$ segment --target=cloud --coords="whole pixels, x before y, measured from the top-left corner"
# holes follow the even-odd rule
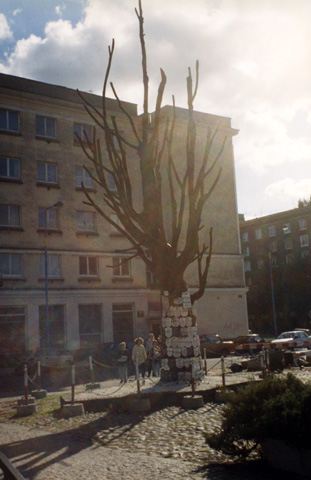
[[[22,8],[18,8],[13,11],[13,16],[15,16],[23,12],[23,9]]]
[[[0,41],[3,40],[9,40],[13,38],[13,34],[9,26],[6,18],[4,14],[0,13]]]
[[[251,195],[259,205],[261,200],[271,205],[268,185],[275,185],[283,171],[297,185],[306,175],[311,157],[311,102],[310,95],[311,73],[311,49],[309,20],[311,13],[311,2],[307,0],[260,0],[197,0],[191,3],[187,0],[143,1],[151,97],[150,109],[154,108],[161,67],[166,72],[167,82],[164,104],[171,104],[174,93],[177,106],[186,107],[186,78],[189,66],[194,70],[196,58],[200,59],[200,73],[199,90],[195,103],[195,109],[232,118],[232,126],[241,130],[233,140],[242,210],[248,207]],[[115,37],[116,45],[111,76],[120,98],[142,105],[142,80],[138,24],[134,10],[138,0],[87,0],[81,20],[74,24],[62,18],[47,22],[42,36],[31,35],[16,42],[15,47],[0,67],[0,71],[101,94],[107,60],[107,47]],[[243,182],[246,173],[256,179],[247,196],[242,193],[247,190]],[[61,0],[56,7],[56,13],[60,16],[67,5],[66,14],[69,19],[69,1]],[[5,25],[7,38],[12,36],[5,17],[0,15],[0,33]],[[255,196],[255,189],[262,193]]]
[[[271,199],[280,198],[284,196],[289,198],[298,202],[298,199],[310,198],[311,192],[311,178],[306,178],[299,180],[295,180],[289,177],[279,180],[269,185],[265,190],[265,194]]]

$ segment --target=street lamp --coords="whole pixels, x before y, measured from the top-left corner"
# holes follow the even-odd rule
[[[49,207],[45,208],[45,217],[44,215],[45,220],[44,224],[45,244],[45,296],[46,318],[46,347],[50,347],[50,342],[49,321],[49,313],[48,292],[48,261],[47,240],[47,211],[53,208],[58,208],[64,205],[62,201],[59,201]]]
[[[277,337],[277,327],[276,318],[275,301],[274,286],[272,270],[271,253],[270,242],[269,231],[268,233],[268,247],[269,267],[270,279],[271,289],[272,303],[273,315],[274,329],[275,337]],[[283,224],[282,229],[284,234],[285,234],[290,232],[289,224]]]

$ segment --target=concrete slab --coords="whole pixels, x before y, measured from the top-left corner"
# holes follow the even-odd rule
[[[61,409],[61,416],[64,418],[68,418],[81,415],[84,414],[84,407],[83,403],[77,403],[71,404],[67,403],[69,404],[64,404],[62,408]]]
[[[23,404],[25,405],[18,405],[16,415],[19,417],[29,416],[37,412],[37,405],[35,404],[27,404],[29,405]]]

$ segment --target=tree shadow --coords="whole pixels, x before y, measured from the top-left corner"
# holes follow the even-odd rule
[[[34,437],[3,444],[1,446],[1,451],[12,461],[19,464],[19,469],[26,478],[32,478],[41,471],[56,463],[64,461],[70,457],[77,454],[83,450],[90,447],[96,443],[96,435],[100,432],[102,437],[98,442],[99,445],[109,445],[112,440],[111,437],[114,430],[118,433],[113,438],[120,438],[123,434],[127,433],[142,421],[149,415],[137,414],[116,414],[108,412],[104,412],[102,417],[75,428],[70,429],[57,433],[37,434],[38,430],[34,431]],[[105,438],[105,433],[109,432],[109,437]],[[55,411],[55,416],[59,416],[59,412]],[[29,432],[27,428],[27,437]]]
[[[234,480],[274,480],[277,478],[282,478],[282,480],[301,480],[305,480],[306,477],[281,470],[273,468],[264,460],[259,459],[254,460],[248,460],[223,464],[217,463],[210,464],[196,469],[195,472],[203,474],[203,478],[210,480]]]

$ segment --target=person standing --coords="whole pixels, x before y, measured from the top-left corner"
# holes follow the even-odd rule
[[[146,346],[147,362],[147,371],[148,377],[149,379],[151,374],[152,368],[152,361],[150,357],[149,353],[153,346],[153,343],[155,339],[155,337],[153,333],[150,333],[146,342]]]
[[[119,371],[120,383],[125,383],[127,382],[128,374],[128,366],[130,357],[130,353],[128,349],[126,347],[126,342],[121,342],[119,346],[118,358],[117,359],[119,367]]]
[[[153,344],[153,345],[149,352],[149,356],[151,360],[153,375],[154,377],[158,377],[160,373],[160,357],[161,355],[160,348],[157,341],[155,340],[154,339]]]
[[[140,373],[142,376],[143,384],[145,384],[145,369],[147,356],[146,351],[144,345],[143,346],[144,340],[140,337],[135,340],[135,345],[132,352],[132,360],[135,366],[136,370],[136,379],[138,382],[139,378]],[[138,367],[138,373],[137,370],[137,365]]]

